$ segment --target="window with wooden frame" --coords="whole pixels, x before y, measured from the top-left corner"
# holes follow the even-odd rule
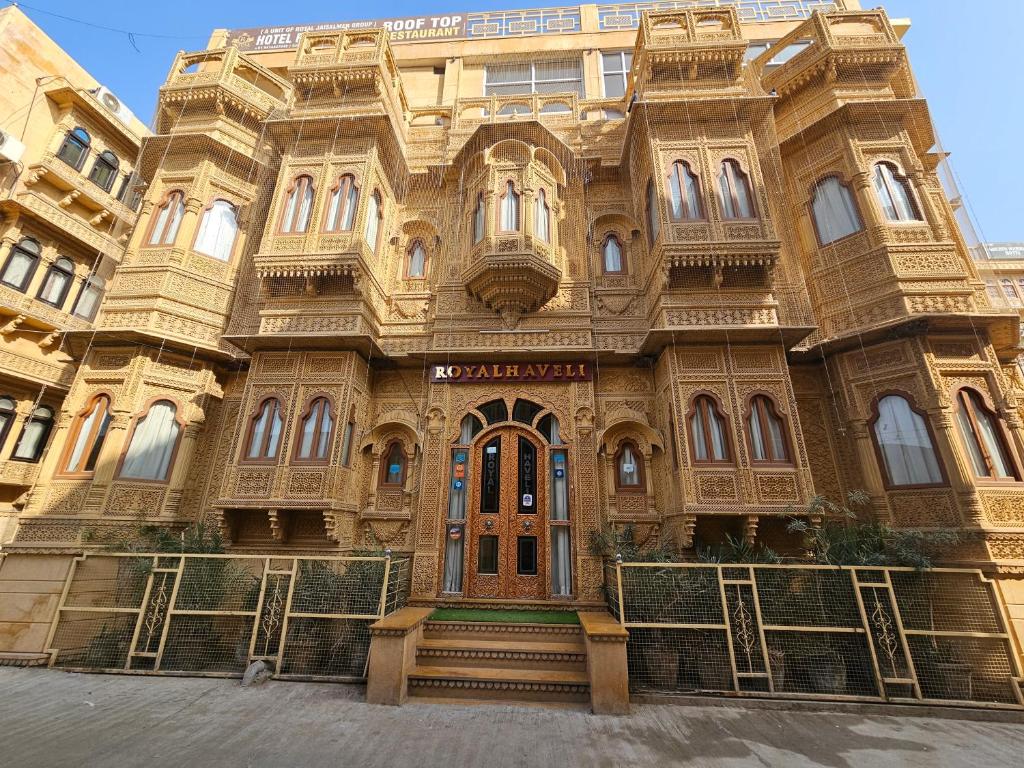
[[[0,450],[2,450],[8,435],[17,415],[16,410],[16,403],[13,397],[6,395],[0,396]]]
[[[703,211],[700,198],[700,188],[699,181],[692,171],[689,162],[677,160],[671,164],[668,176],[668,186],[671,216],[675,220],[699,220],[703,218]]]
[[[364,239],[373,252],[377,253],[380,237],[380,233],[383,217],[383,211],[382,198],[379,191],[375,190],[371,195],[368,208],[364,232]]]
[[[326,463],[329,459],[334,427],[331,402],[325,395],[312,398],[301,418],[298,439],[296,443],[294,460],[298,462]]]
[[[520,210],[520,195],[516,190],[513,180],[508,180],[503,191],[498,200],[499,212],[499,227],[501,232],[511,232],[519,230]]]
[[[110,191],[117,176],[119,165],[119,159],[111,151],[104,151],[96,157],[88,178],[95,184],[106,192]]]
[[[1022,299],[1023,292],[1018,292],[1017,287],[1012,279],[1006,278],[1001,278],[1000,283],[1003,293],[1011,305],[1019,308],[1024,306],[1024,301]]]
[[[78,475],[91,474],[95,469],[96,462],[103,445],[111,421],[110,398],[107,394],[99,394],[92,397],[76,417],[69,434],[63,469],[64,474]]]
[[[647,231],[649,244],[653,246],[656,241],[660,233],[660,217],[658,209],[657,191],[653,180],[648,179],[645,194],[645,214],[647,226]]]
[[[738,161],[731,159],[727,159],[722,162],[718,178],[719,184],[719,194],[722,207],[722,218],[727,219],[750,219],[755,217],[751,188],[748,175],[743,171]]]
[[[224,199],[218,199],[213,201],[203,214],[193,248],[197,252],[225,262],[230,260],[238,230],[237,211],[234,205]]]
[[[173,245],[185,212],[183,191],[173,190],[168,193],[156,211],[149,236],[145,243],[150,246]]]
[[[747,429],[752,462],[770,464],[791,464],[786,426],[783,419],[778,413],[773,399],[765,395],[756,395],[750,399],[747,421]]]
[[[875,190],[886,219],[891,222],[921,221],[922,219],[914,198],[909,181],[906,176],[901,174],[894,164],[887,162],[879,162],[874,165],[873,179]]]
[[[358,205],[359,189],[355,182],[354,176],[350,174],[343,174],[338,179],[336,183],[332,188],[323,229],[328,232],[348,231],[352,230]]]
[[[396,439],[387,444],[382,455],[380,478],[380,486],[402,486],[405,481],[407,462],[406,454],[402,442]]]
[[[863,226],[854,198],[848,187],[835,176],[829,176],[820,180],[815,184],[812,197],[811,206],[816,235],[820,245],[827,245],[862,230]]]
[[[893,393],[879,397],[875,404],[875,412],[870,425],[876,453],[883,471],[886,487],[892,488],[936,486],[945,484],[945,477],[934,444],[932,432],[926,414],[915,407],[908,398],[900,394]]]
[[[73,315],[91,322],[95,317],[101,303],[105,288],[105,280],[97,275],[93,274],[86,278],[83,283],[74,305]]]
[[[614,457],[615,469],[615,487],[617,492],[646,492],[644,477],[644,461],[643,456],[635,442],[631,440],[626,440],[621,443]]]
[[[732,456],[725,418],[715,397],[702,393],[693,399],[689,416],[689,425],[692,460],[696,463],[719,464],[732,464]]]
[[[286,196],[279,229],[281,234],[303,233],[307,231],[313,206],[314,196],[313,180],[311,176],[304,174],[294,178],[286,191]]]
[[[90,134],[81,127],[77,127],[68,132],[57,153],[57,157],[69,165],[77,171],[81,171],[90,148],[91,140]]]
[[[37,268],[40,258],[41,248],[38,242],[30,238],[22,238],[19,242],[13,245],[4,266],[0,281],[16,290],[24,292],[28,287]]]
[[[426,249],[421,240],[416,239],[410,246],[406,254],[405,277],[411,279],[423,279],[425,275],[428,256]]]
[[[165,482],[168,478],[178,446],[181,429],[177,414],[177,406],[172,400],[160,399],[151,403],[144,413],[135,419],[120,467],[119,474],[120,478]]]
[[[54,261],[47,270],[37,296],[38,299],[59,309],[63,306],[74,280],[74,263],[66,257],[60,257]]]
[[[626,269],[622,245],[617,235],[610,234],[605,237],[601,247],[601,251],[602,271],[606,274],[621,274],[625,273]]]
[[[34,408],[23,426],[11,456],[11,460],[35,463],[39,461],[46,446],[54,425],[54,409],[45,405],[39,405]]]
[[[538,239],[549,244],[551,238],[550,215],[550,208],[547,202],[545,190],[542,188],[538,190],[535,205],[535,221],[534,223],[535,235]]]
[[[1018,481],[1020,477],[1007,445],[1000,418],[988,406],[980,393],[970,388],[965,388],[958,391],[956,398],[956,417],[961,436],[975,474],[978,478],[999,481]]]
[[[250,420],[244,456],[244,461],[255,462],[264,462],[273,461],[278,457],[282,436],[283,421],[281,414],[281,404],[277,397],[269,397],[262,400]]]
[[[477,194],[476,205],[473,212],[473,244],[480,242],[483,238],[485,233],[485,200],[483,192]]]
[[[343,432],[341,456],[341,465],[344,467],[350,467],[352,462],[352,452],[355,426],[354,417],[351,413]]]

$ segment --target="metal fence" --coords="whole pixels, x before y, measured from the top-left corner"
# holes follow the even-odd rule
[[[1023,706],[1021,670],[1008,629],[1009,621],[994,584],[978,570],[838,567],[803,565],[732,565],[644,563],[613,563],[606,567],[606,591],[611,611],[629,631],[628,652],[630,685],[635,691],[710,692],[727,695],[930,703],[1019,708]]]
[[[51,666],[67,669],[114,672],[239,676],[255,659],[270,662],[277,678],[355,680],[365,678],[371,623],[403,606],[408,593],[409,563],[408,558],[376,557],[292,557],[243,555],[89,554],[76,558],[69,572],[47,643]]]

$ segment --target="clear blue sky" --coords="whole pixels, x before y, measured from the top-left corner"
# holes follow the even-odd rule
[[[984,240],[1024,240],[1024,205],[1018,191],[1024,172],[1024,154],[1020,142],[1024,120],[1024,91],[1019,53],[1024,46],[1024,2],[1013,0],[861,0],[864,7],[884,6],[892,17],[910,17],[914,23],[905,40],[923,93],[929,99],[934,119]],[[92,74],[111,89],[146,122],[150,120],[158,89],[178,49],[202,49],[212,29],[321,22],[442,12],[554,6],[560,3],[507,0],[396,0],[386,5],[319,0],[297,3],[284,0],[179,0],[173,3],[114,0],[33,0],[21,7]],[[125,35],[96,29],[47,14],[55,14],[171,39],[136,35],[137,52]]]

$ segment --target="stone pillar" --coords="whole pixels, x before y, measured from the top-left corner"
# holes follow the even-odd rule
[[[892,523],[892,517],[888,504],[881,468],[878,463],[867,421],[862,419],[856,419],[849,422],[851,436],[855,444],[864,484],[864,490],[869,496],[872,513],[876,520],[886,523]]]
[[[408,676],[416,663],[416,647],[422,636],[422,626],[434,608],[405,607],[370,626],[371,635],[366,696],[369,704],[400,705],[408,698]]]
[[[629,714],[629,692],[627,654],[626,647],[629,636],[627,630],[606,612],[579,612],[579,618],[583,631],[585,642],[592,711],[596,714],[620,715]]]

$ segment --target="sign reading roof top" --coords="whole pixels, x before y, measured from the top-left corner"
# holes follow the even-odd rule
[[[414,43],[576,33],[583,31],[580,6],[485,12],[471,12],[330,23],[237,29],[228,32],[227,45],[235,45],[243,52],[254,52],[297,49],[301,33],[348,31],[384,27],[389,30],[391,43]],[[844,0],[656,0],[652,2],[597,4],[598,31],[637,29],[642,11],[735,4],[742,22],[789,21],[808,18],[814,10],[829,11],[844,7]]]

